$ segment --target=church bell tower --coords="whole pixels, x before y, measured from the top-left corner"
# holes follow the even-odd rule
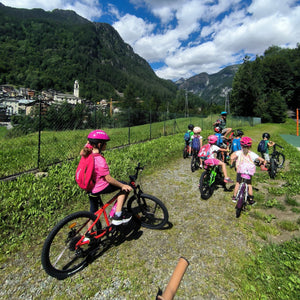
[[[75,80],[74,85],[74,96],[78,98],[79,98],[79,84],[78,80]]]

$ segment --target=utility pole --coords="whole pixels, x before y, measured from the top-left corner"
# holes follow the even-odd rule
[[[185,90],[185,116],[186,118],[189,117],[188,108],[188,101],[187,90]]]
[[[226,93],[225,108],[225,110],[229,115],[230,111],[229,96],[229,92]]]

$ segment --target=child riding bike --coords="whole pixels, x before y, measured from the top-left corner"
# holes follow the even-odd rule
[[[79,155],[87,157],[89,155],[94,154],[94,168],[92,177],[95,184],[92,190],[89,194],[90,208],[90,212],[95,213],[98,209],[98,200],[101,194],[111,193],[119,189],[123,192],[118,196],[116,210],[112,220],[112,225],[120,225],[129,222],[132,216],[127,216],[124,214],[122,214],[122,208],[124,201],[128,195],[131,190],[132,192],[132,187],[123,182],[117,180],[113,178],[110,174],[109,168],[107,163],[104,157],[102,151],[106,150],[106,144],[110,139],[106,132],[102,130],[95,130],[90,132],[88,136],[88,142],[81,151]]]
[[[217,146],[216,143],[218,139],[218,137],[214,135],[210,135],[209,137],[208,135],[208,142],[210,145],[209,151],[208,154],[208,158],[205,162],[205,164],[216,165],[217,165],[221,166],[223,174],[224,174],[224,182],[227,183],[233,183],[233,180],[228,177],[227,173],[226,164],[223,162],[217,159],[216,160],[216,156],[217,152],[222,151],[220,152],[225,152],[229,151],[227,149],[223,149]]]
[[[189,124],[188,126],[188,130],[185,134],[184,136],[185,144],[185,145],[190,147],[188,147],[189,149],[189,156],[191,156],[191,151],[192,139],[193,134],[194,136],[193,128],[194,130],[194,126],[193,124]]]
[[[231,132],[232,130],[232,128],[226,128],[226,123],[227,113],[228,112],[224,111],[220,113],[221,117],[221,118],[218,119],[213,125],[215,128],[218,127],[221,134],[224,135],[224,136],[226,139]]]
[[[201,132],[201,128],[197,126],[193,129],[194,134],[191,136],[192,144],[191,142],[193,154],[196,157],[198,157],[198,153],[200,149],[202,146],[202,142],[203,138],[200,134]],[[203,166],[202,161],[200,158],[200,166],[199,166],[202,170]]]
[[[266,161],[258,155],[250,150],[252,143],[252,139],[246,136],[242,137],[240,141],[242,149],[235,152],[230,157],[231,161],[231,165],[233,165],[233,162],[236,161],[236,166],[237,174],[236,183],[232,199],[233,202],[236,202],[236,196],[239,189],[239,186],[242,181],[241,173],[246,174],[250,176],[250,179],[246,179],[246,183],[248,184],[249,193],[248,194],[248,203],[251,205],[255,204],[253,193],[252,184],[251,186],[252,176],[254,175],[256,167],[254,163],[257,160],[265,166]]]

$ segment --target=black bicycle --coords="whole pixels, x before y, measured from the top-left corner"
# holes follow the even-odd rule
[[[192,153],[191,166],[191,171],[194,172],[200,168],[200,158],[198,156],[198,152],[200,152],[192,149]]]
[[[283,150],[285,149],[281,146],[277,144],[274,144],[273,149],[273,151],[270,156],[270,161],[268,171],[270,178],[274,179],[276,177],[277,171],[278,169],[283,168],[284,163],[285,161],[285,157],[283,153],[279,152],[276,148],[277,147],[281,148]]]

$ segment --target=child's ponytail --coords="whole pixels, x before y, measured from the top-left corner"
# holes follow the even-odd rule
[[[84,157],[88,157],[92,152],[93,147],[88,143],[81,149],[80,154],[80,155]]]

